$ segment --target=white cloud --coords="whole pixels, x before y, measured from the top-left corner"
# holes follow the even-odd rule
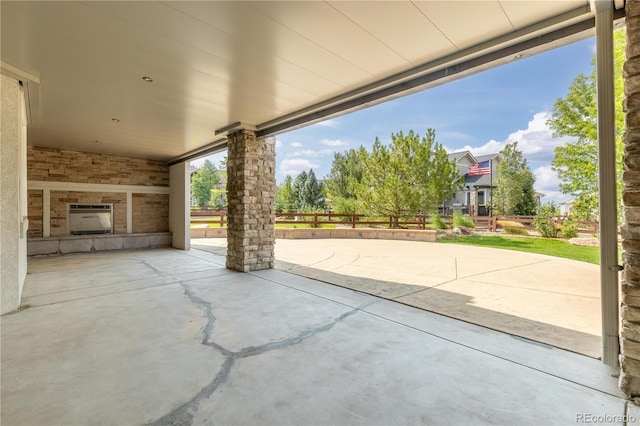
[[[319,169],[320,165],[309,160],[305,159],[284,159],[280,164],[280,174],[284,176],[286,175],[290,175],[294,176],[298,174],[303,171],[307,171],[310,169]]]
[[[282,140],[281,142],[279,139],[276,139],[275,143],[275,147],[278,148],[283,146]]]
[[[321,141],[321,144],[328,146],[336,147],[348,145],[348,143],[344,141],[338,139],[334,140],[328,139],[326,138]]]
[[[295,141],[288,144],[292,147],[301,147],[303,144],[300,142]]]
[[[302,156],[311,157],[317,157],[331,155],[331,154],[336,151],[332,149],[325,149],[321,150],[301,150],[291,153],[287,154],[288,157],[298,157]]]
[[[542,203],[554,202],[558,204],[571,198],[571,196],[561,193],[558,188],[560,182],[556,173],[551,168],[551,166],[541,166],[533,170],[535,177],[535,190],[546,195],[541,199]]]
[[[551,166],[540,166],[533,171],[535,178],[535,185],[537,189],[543,192],[546,190],[557,190],[559,184],[559,180],[556,172],[551,169]]]
[[[336,129],[339,128],[339,124],[337,120],[331,119],[327,120],[326,120],[313,124],[315,125],[332,128]]]
[[[554,138],[551,130],[546,123],[550,116],[549,112],[544,111],[535,114],[532,119],[528,122],[528,126],[525,130],[520,129],[512,133],[503,141],[492,140],[479,147],[472,147],[468,145],[454,151],[463,151],[467,150],[476,155],[482,155],[500,152],[507,144],[518,141],[518,149],[522,151],[525,157],[530,161],[536,161],[549,162],[553,159],[555,147],[564,145],[574,139],[567,137]]]

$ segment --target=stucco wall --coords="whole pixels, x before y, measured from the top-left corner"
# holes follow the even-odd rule
[[[11,312],[19,307],[26,269],[26,248],[21,240],[21,232],[24,232],[21,210],[26,196],[26,182],[21,182],[25,167],[23,153],[25,144],[23,130],[23,110],[21,94],[21,89],[17,80],[0,74],[1,113],[0,169],[0,314]]]

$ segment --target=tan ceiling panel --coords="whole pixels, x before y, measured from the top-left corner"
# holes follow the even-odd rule
[[[467,1],[414,1],[414,3],[448,39],[460,50],[476,45],[482,42],[510,32],[514,30],[503,10],[497,0],[488,1]]]
[[[379,1],[373,2],[347,1],[335,1],[330,4],[373,36],[392,49],[408,61],[415,65],[427,62],[441,56],[455,52],[456,48],[411,2]]]
[[[395,71],[408,65],[407,61],[399,55],[328,4],[320,1],[301,1],[299,2],[250,2],[251,5],[273,19],[324,48],[359,67],[373,77],[383,75],[391,70]]]
[[[583,7],[576,19],[593,15],[586,0],[535,1],[521,0],[342,2],[303,1],[277,2],[208,1],[60,2],[1,1],[0,6],[0,60],[39,78],[39,128],[29,128],[28,142],[32,144],[157,159],[170,159],[215,141],[214,130],[236,121],[254,124],[276,123],[303,113],[316,113],[316,105],[334,108],[340,101],[352,106],[354,93],[369,93],[391,83],[396,73],[405,73],[402,78],[416,76],[414,67],[442,58],[471,46],[486,45],[478,55],[509,43],[509,35],[518,29],[559,15],[557,28],[566,22],[564,12]],[[535,37],[548,29],[542,25],[535,33],[519,37]],[[143,82],[142,75],[153,78],[153,83]]]
[[[551,16],[557,15],[577,9],[581,7],[585,8],[589,5],[589,0],[563,0],[551,1],[529,0],[501,0],[500,4],[507,15],[509,19],[517,30],[541,21]]]
[[[251,58],[259,59],[254,66],[269,66],[271,61],[263,61],[259,58],[271,55],[301,69],[297,72],[292,70],[278,77],[284,82],[302,87],[314,94],[324,93],[328,90],[336,90],[368,76],[368,74],[348,61],[340,57],[258,11],[238,3],[232,3],[236,13],[230,13],[231,4],[224,2],[176,2],[169,5],[194,18],[213,26],[218,27],[232,36],[235,44],[250,52]],[[217,10],[220,6],[227,11],[225,15],[232,14],[237,23],[221,20]],[[284,70],[284,66],[277,66],[279,71]],[[308,73],[300,73],[302,69]],[[305,79],[299,79],[300,74]],[[334,85],[329,89],[328,84]]]

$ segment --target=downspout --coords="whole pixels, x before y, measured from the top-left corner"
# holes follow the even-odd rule
[[[601,308],[602,312],[602,362],[611,367],[617,368],[619,364],[619,323],[618,278],[617,223],[615,135],[615,121],[613,31],[613,2],[609,0],[595,0],[594,4],[596,13],[596,66],[597,86],[598,146],[600,241]]]

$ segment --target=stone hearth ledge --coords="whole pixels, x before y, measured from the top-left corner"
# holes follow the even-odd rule
[[[27,244],[27,252],[28,256],[61,254],[81,252],[90,252],[110,250],[135,249],[150,248],[170,247],[172,242],[172,233],[168,232],[154,233],[119,234],[99,235],[84,235],[64,236],[44,238],[29,238]]]

